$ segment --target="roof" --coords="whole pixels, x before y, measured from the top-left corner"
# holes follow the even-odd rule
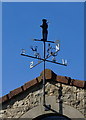
[[[71,86],[73,86],[84,89],[86,88],[86,81],[77,80],[75,79],[71,79],[71,77],[63,76],[56,75],[53,71],[49,69],[45,69],[45,73],[46,81],[52,81],[52,80],[59,83],[65,84]],[[11,99],[17,95],[21,94],[20,93],[24,92],[28,89],[36,85],[37,85],[43,81],[43,75],[44,71],[43,70],[40,74],[40,76],[34,79],[27,82],[22,86],[15,89],[11,91],[9,92],[11,93],[9,93],[4,96],[0,98],[0,103],[3,103]]]

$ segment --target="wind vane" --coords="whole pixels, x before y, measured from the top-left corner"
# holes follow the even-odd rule
[[[30,69],[31,69],[41,63],[44,62],[44,68],[43,83],[43,106],[48,107],[50,106],[46,105],[45,96],[45,79],[46,81],[45,74],[45,61],[61,65],[67,66],[67,60],[62,59],[62,63],[57,62],[56,59],[56,57],[59,50],[60,52],[60,41],[58,40],[54,41],[56,42],[52,41],[48,41],[47,39],[48,33],[48,29],[47,31],[48,27],[48,23],[46,19],[42,19],[42,23],[43,21],[42,25],[39,26],[42,28],[42,39],[41,40],[35,39],[32,40],[37,41],[43,42],[44,46],[44,50],[43,48],[44,52],[44,56],[42,59],[41,56],[38,51],[38,47],[36,46],[32,46],[30,47],[33,52],[34,52],[34,56],[31,56],[26,54],[26,50],[24,49],[22,49],[22,51],[21,55],[24,56],[36,59],[38,59],[38,63],[34,65],[33,66],[34,62],[33,61],[29,63],[32,63],[30,65]],[[48,42],[47,52],[46,50],[46,42]],[[55,47],[52,47],[51,44],[55,44]],[[48,57],[49,59],[52,55],[52,60],[49,60]]]

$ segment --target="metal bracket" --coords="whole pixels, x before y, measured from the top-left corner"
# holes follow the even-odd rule
[[[44,109],[45,111],[49,111],[51,109],[51,105],[50,104],[48,105],[44,105]]]

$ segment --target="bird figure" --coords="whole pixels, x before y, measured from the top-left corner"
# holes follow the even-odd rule
[[[34,55],[36,58],[40,58],[40,55],[37,51],[37,46],[32,47],[34,46],[29,47],[33,50],[31,51],[34,51]]]
[[[33,46],[35,47],[31,46],[32,51],[38,52],[37,51],[37,46]]]
[[[52,45],[51,47],[49,42],[47,52],[47,54],[48,52],[47,57],[51,54]]]

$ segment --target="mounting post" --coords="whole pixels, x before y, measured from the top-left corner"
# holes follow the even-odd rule
[[[46,45],[44,40],[43,43],[44,41],[44,68],[43,81],[43,106],[47,105],[46,104],[45,101],[45,51],[46,47],[45,49]]]

